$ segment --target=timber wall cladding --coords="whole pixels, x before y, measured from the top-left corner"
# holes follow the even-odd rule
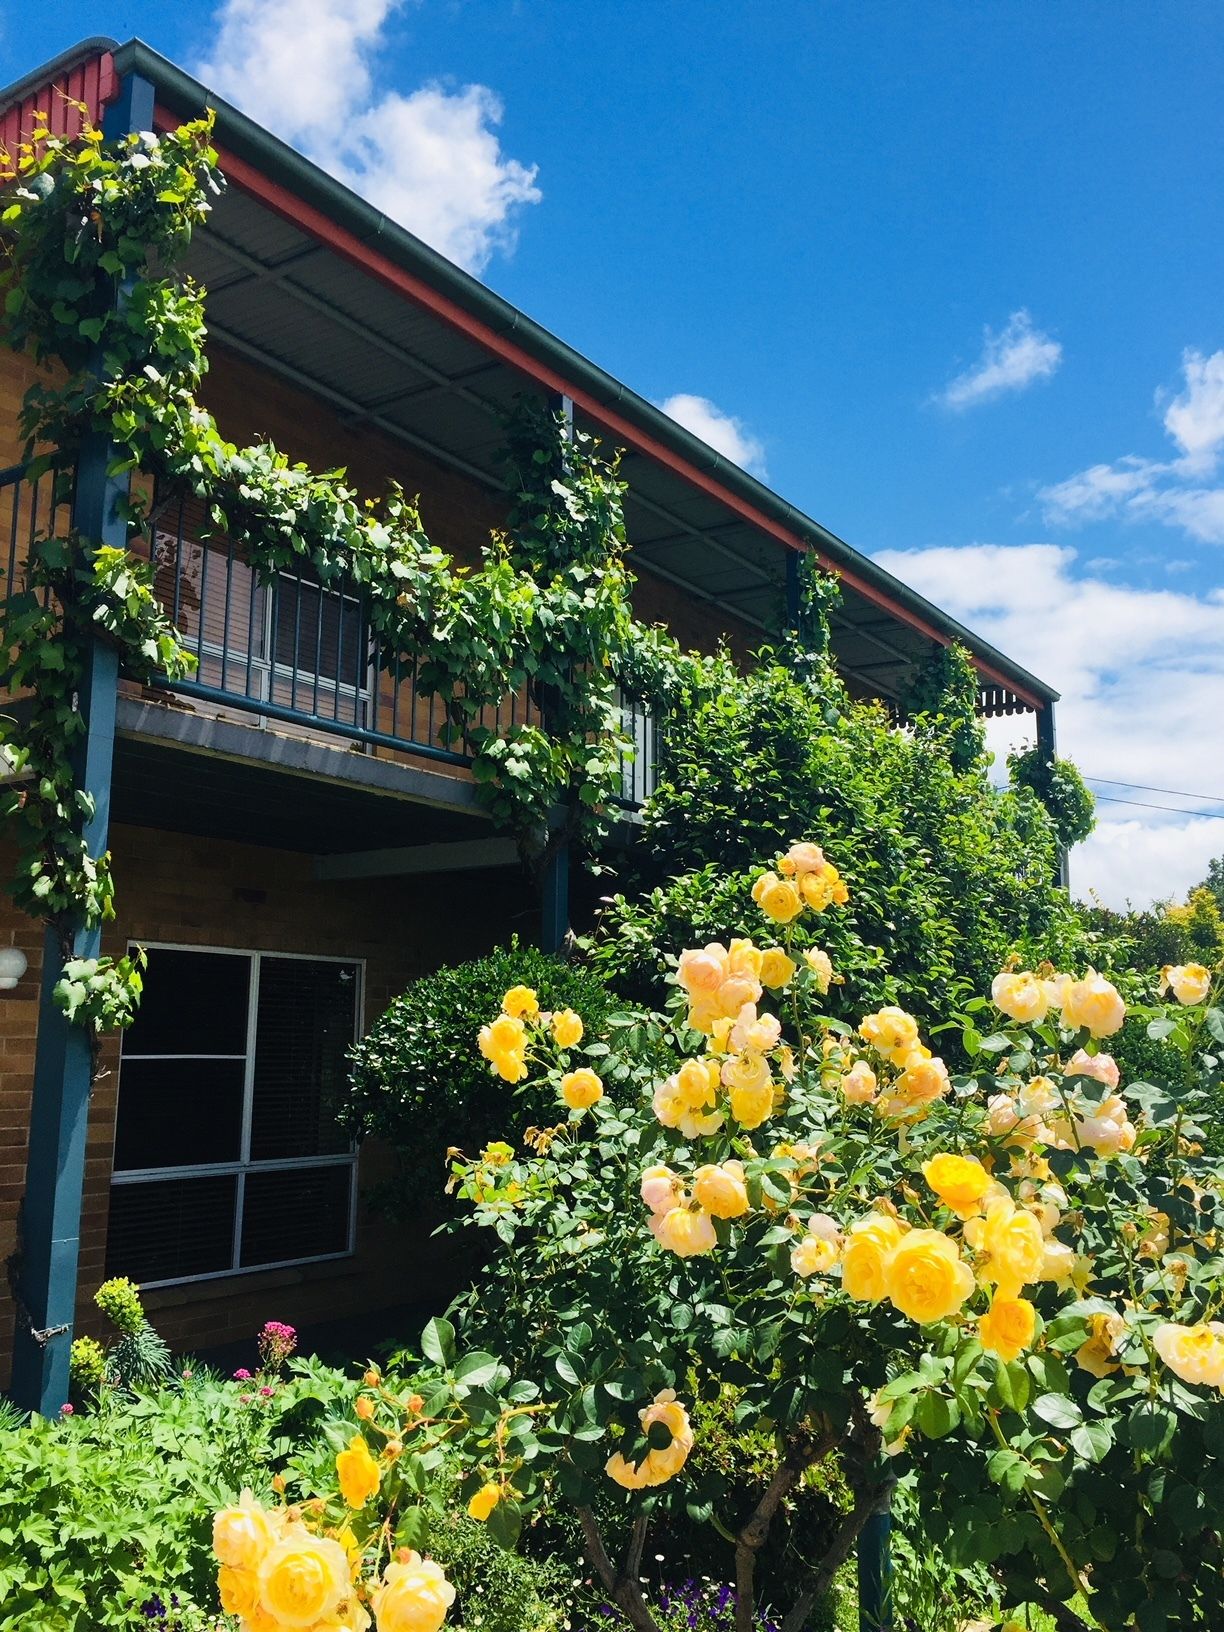
[[[517,931],[530,939],[535,911],[516,871],[320,883],[314,879],[309,855],[145,829],[115,827],[112,838],[120,921],[105,928],[104,950],[115,955],[132,939],[366,959],[365,1022],[371,1024],[410,979],[447,963],[479,955]],[[185,1350],[250,1339],[268,1317],[300,1326],[352,1317],[413,1302],[444,1302],[455,1285],[455,1256],[430,1236],[435,1219],[423,1216],[418,1226],[393,1226],[360,1203],[356,1253],[352,1258],[226,1277],[153,1291],[146,1300],[151,1318],[175,1350]],[[41,930],[0,897],[0,945],[15,939],[32,963],[15,992],[0,994],[0,1257],[7,1260],[15,1248],[18,1205],[24,1185],[30,1091],[36,1032]],[[97,1333],[103,1329],[90,1300],[105,1275],[106,1233],[118,1084],[119,1041],[110,1037],[104,1045],[101,1075],[90,1104],[77,1330]],[[0,1387],[7,1380],[14,1311],[5,1285],[0,1290]],[[388,1172],[389,1156],[370,1143],[361,1150],[358,1186],[363,1190]],[[12,861],[8,850],[0,852],[0,866]]]

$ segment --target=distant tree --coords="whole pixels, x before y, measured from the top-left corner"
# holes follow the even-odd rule
[[[1201,887],[1211,892],[1222,913],[1224,913],[1224,853],[1209,862],[1206,877]]]

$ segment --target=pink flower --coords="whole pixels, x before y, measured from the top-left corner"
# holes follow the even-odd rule
[[[274,1389],[269,1386],[264,1386],[260,1388],[260,1395],[264,1397],[271,1397],[274,1393]]]
[[[248,1381],[252,1379],[252,1374],[247,1368],[239,1368],[233,1374],[233,1380],[242,1381]]]
[[[70,1403],[64,1403],[60,1409],[60,1414],[63,1416],[70,1416],[74,1414],[74,1406]]]
[[[1079,1049],[1069,1062],[1064,1073],[1068,1076],[1079,1075],[1094,1079],[1112,1090],[1117,1089],[1120,1079],[1120,1073],[1116,1062],[1111,1055],[1102,1052],[1091,1056],[1083,1049]]]

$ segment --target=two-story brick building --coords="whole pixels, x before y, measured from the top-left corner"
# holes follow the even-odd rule
[[[114,721],[109,820],[120,916],[104,929],[104,951],[144,944],[150,959],[143,1011],[123,1042],[110,1038],[88,1110],[78,1310],[88,1330],[92,1290],[109,1273],[138,1279],[158,1327],[179,1348],[248,1334],[270,1314],[300,1324],[378,1310],[430,1295],[432,1256],[423,1233],[395,1229],[362,1209],[360,1180],[377,1171],[377,1150],[352,1151],[323,1111],[349,1042],[414,975],[537,930],[539,903],[480,807],[463,757],[440,742],[436,712],[408,674],[373,661],[360,596],[289,574],[261,585],[225,539],[202,540],[201,518],[186,501],[163,508],[148,540],[159,592],[200,661],[191,683],[144,690],[121,678]],[[638,615],[667,624],[685,645],[746,652],[784,627],[794,563],[810,552],[843,583],[832,648],[853,692],[897,701],[932,644],[961,640],[975,656],[985,714],[1034,711],[1043,740],[1053,743],[1053,692],[143,44],[91,40],[0,94],[0,139],[19,139],[40,107],[56,129],[70,129],[78,100],[99,120],[122,105],[135,128],[168,128],[211,107],[227,190],[190,250],[189,271],[208,288],[209,358],[204,400],[235,442],[264,437],[321,469],[345,465],[362,491],[379,493],[391,477],[419,496],[426,531],[457,558],[471,558],[502,519],[501,414],[519,392],[568,401],[577,423],[625,450],[626,512]],[[0,1258],[16,1254],[40,1013],[41,928],[0,900],[0,946],[20,946],[30,970],[0,1001]],[[48,524],[48,488],[23,477],[15,415],[33,365],[5,351],[0,364],[0,563],[14,581],[28,540]],[[624,775],[628,807],[649,791],[650,723],[631,721],[642,751]],[[13,1303],[0,1295],[0,1382],[14,1322]]]

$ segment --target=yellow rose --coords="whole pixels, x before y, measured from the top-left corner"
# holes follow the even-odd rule
[[[785,855],[780,858],[778,865],[779,872],[788,877],[801,876],[810,872],[822,872],[827,865],[823,851],[819,845],[809,842],[796,842],[791,845]]]
[[[362,1435],[355,1435],[346,1450],[336,1456],[336,1470],[341,1492],[348,1506],[355,1509],[362,1507],[378,1490],[380,1482],[379,1467]]]
[[[689,1059],[682,1064],[674,1079],[677,1093],[688,1110],[698,1111],[715,1105],[720,1068],[715,1060],[705,1059]]]
[[[539,1012],[539,1003],[536,991],[523,985],[518,985],[507,991],[502,1000],[503,1014],[514,1017],[535,1017]]]
[[[478,1045],[481,1053],[507,1081],[522,1080],[519,1076],[509,1075],[503,1067],[517,1061],[520,1065],[526,1048],[526,1033],[522,1019],[502,1013],[492,1023],[481,1028],[478,1037]],[[522,1075],[526,1074],[524,1066]]]
[[[273,1542],[274,1534],[268,1515],[254,1498],[250,1489],[243,1489],[238,1504],[222,1510],[215,1515],[213,1523],[213,1550],[221,1564],[240,1569],[254,1569]]]
[[[951,1087],[947,1070],[941,1059],[930,1057],[924,1050],[915,1050],[905,1060],[904,1067],[893,1088],[894,1095],[907,1107],[925,1106],[946,1095]]]
[[[837,898],[835,892],[838,881],[835,869],[827,864],[821,872],[806,872],[799,876],[797,880],[799,891],[804,904],[817,914],[821,913]]]
[[[902,1058],[918,1044],[918,1026],[914,1018],[896,1006],[888,1006],[862,1019],[858,1029],[863,1040],[883,1054],[891,1058],[895,1055]]]
[[[483,1522],[487,1520],[501,1499],[502,1493],[497,1483],[489,1482],[476,1491],[470,1499],[467,1508],[469,1516],[478,1521]]]
[[[424,1559],[415,1551],[409,1551],[406,1558],[398,1558],[385,1566],[381,1583],[369,1596],[376,1617],[378,1632],[438,1632],[456,1596],[455,1588],[448,1582],[441,1566],[432,1560]]]
[[[821,948],[811,948],[804,952],[804,961],[815,977],[817,986],[822,995],[828,993],[834,974],[832,963],[828,953]]]
[[[1214,1321],[1190,1326],[1167,1322],[1157,1327],[1152,1339],[1153,1345],[1167,1367],[1185,1382],[1224,1389],[1224,1323]]]
[[[496,1073],[502,1080],[512,1084],[522,1081],[528,1075],[526,1064],[522,1054],[510,1051],[493,1054],[491,1062]]]
[[[1119,1370],[1121,1365],[1114,1359],[1116,1343],[1125,1331],[1125,1322],[1119,1314],[1095,1314],[1090,1317],[1089,1336],[1075,1352],[1074,1358],[1080,1367],[1099,1379]]]
[[[994,1354],[1007,1363],[1016,1360],[1021,1352],[1031,1346],[1036,1326],[1036,1314],[1033,1304],[1024,1298],[1004,1298],[996,1295],[987,1314],[980,1317],[978,1324],[978,1333],[983,1349]]]
[[[851,1225],[842,1258],[842,1282],[844,1291],[856,1301],[879,1302],[887,1295],[889,1262],[904,1233],[898,1221],[889,1215],[872,1212]]]
[[[647,1483],[647,1464],[645,1460],[636,1465],[627,1461],[621,1453],[617,1452],[608,1460],[605,1470],[609,1477],[625,1489],[642,1489]]]
[[[678,1205],[652,1216],[648,1222],[652,1233],[663,1248],[681,1257],[700,1255],[712,1251],[718,1243],[710,1215],[703,1209],[694,1210],[686,1205]]]
[[[720,943],[712,943],[703,949],[689,949],[682,952],[678,961],[677,982],[695,1001],[701,998],[712,999],[729,973],[729,953]]]
[[[1063,989],[1062,1000],[1063,1020],[1068,1029],[1077,1030],[1086,1027],[1094,1038],[1115,1034],[1124,1024],[1126,1009],[1121,996],[1110,982],[1090,969],[1082,980],[1068,982]]]
[[[222,1565],[218,1573],[218,1588],[221,1606],[225,1613],[249,1621],[254,1618],[259,1605],[259,1581],[253,1569]]]
[[[616,1482],[629,1489],[660,1485],[676,1475],[685,1463],[693,1445],[693,1435],[686,1409],[676,1399],[674,1391],[669,1389],[657,1394],[652,1405],[639,1412],[639,1420],[648,1434],[653,1426],[660,1425],[672,1436],[666,1445],[658,1446],[652,1444],[643,1460],[636,1465],[628,1462],[621,1453],[615,1453],[606,1464],[606,1472]]]
[[[916,1229],[910,1231],[891,1253],[887,1265],[887,1294],[894,1307],[920,1324],[928,1324],[948,1317],[957,1311],[975,1288],[973,1273],[961,1259],[956,1243],[938,1230]]]
[[[726,1059],[720,1068],[721,1081],[731,1091],[740,1090],[751,1091],[765,1089],[772,1086],[769,1064],[763,1054],[756,1050],[746,1049]]]
[[[962,1217],[968,1217],[977,1212],[993,1181],[984,1166],[977,1159],[948,1154],[939,1154],[924,1164],[922,1171],[928,1184],[940,1200]]]
[[[767,917],[778,923],[789,923],[803,911],[804,901],[794,883],[780,878],[771,871],[763,874],[753,886],[751,894],[753,900]]]
[[[982,1270],[984,1278],[995,1283],[999,1297],[1016,1297],[1023,1286],[1041,1278],[1045,1257],[1045,1243],[1039,1222],[1030,1212],[1016,1208],[1011,1198],[1000,1198],[989,1201],[984,1217],[970,1219],[964,1228],[968,1244],[987,1258]]]
[[[729,1091],[729,1104],[732,1117],[746,1130],[750,1131],[761,1125],[776,1109],[777,1094],[767,1075],[764,1083],[734,1084]]]
[[[728,1161],[720,1165],[705,1165],[696,1170],[693,1189],[696,1201],[714,1217],[725,1219],[736,1218],[748,1211],[749,1203],[745,1184],[742,1164],[737,1161]]]
[[[843,1239],[835,1220],[826,1214],[818,1213],[809,1218],[806,1232],[791,1250],[791,1263],[793,1271],[804,1279],[816,1273],[826,1274],[837,1264],[841,1255]]]
[[[777,990],[789,984],[796,971],[796,963],[780,948],[775,947],[765,950],[762,954],[759,978],[764,986]]]
[[[848,1103],[855,1104],[869,1103],[877,1096],[878,1084],[876,1075],[866,1060],[859,1060],[846,1072],[841,1076],[839,1085],[841,1093]]]
[[[1212,981],[1211,972],[1202,964],[1193,963],[1186,965],[1166,966],[1162,969],[1159,990],[1161,996],[1171,989],[1178,1002],[1183,1005],[1195,1005],[1205,1002],[1210,992]]]
[[[551,1025],[554,1039],[559,1046],[564,1048],[573,1047],[581,1040],[584,1030],[580,1017],[572,1010],[567,1008],[553,1013]]]
[[[260,1607],[284,1628],[306,1628],[334,1614],[340,1603],[352,1592],[348,1563],[343,1547],[333,1539],[316,1537],[300,1526],[290,1531],[265,1554],[258,1568]]]
[[[999,973],[992,982],[991,995],[996,1006],[1006,1015],[1022,1024],[1040,1024],[1046,1017],[1050,999],[1046,984],[1027,971]]]
[[[657,1214],[669,1210],[683,1192],[683,1187],[676,1173],[667,1164],[656,1164],[645,1171],[641,1179],[640,1194],[651,1213]]]
[[[596,1072],[587,1067],[583,1067],[564,1075],[561,1080],[561,1095],[567,1106],[573,1110],[585,1110],[602,1098],[604,1091],[602,1081]]]

